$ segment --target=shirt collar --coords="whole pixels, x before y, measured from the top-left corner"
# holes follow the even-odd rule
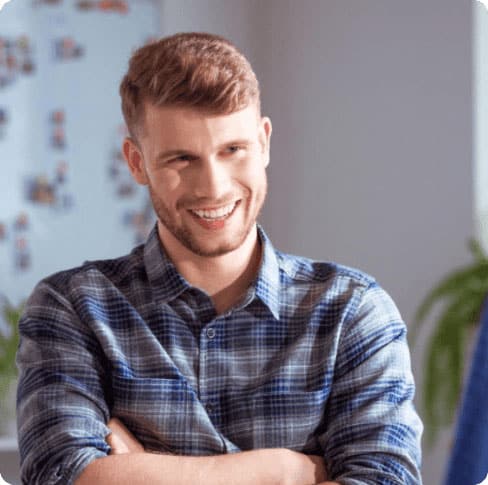
[[[144,262],[149,281],[156,301],[163,303],[173,299],[192,286],[179,273],[167,256],[160,241],[156,224],[148,237],[144,249]],[[262,246],[262,255],[260,267],[253,287],[249,289],[267,306],[275,318],[279,320],[280,290],[280,268],[277,254],[271,242],[260,225],[258,225],[258,233]]]
[[[166,255],[160,241],[156,223],[148,237],[144,249],[144,262],[149,281],[155,300],[159,303],[164,303],[174,299],[183,292],[191,287],[184,277],[178,272],[176,268]]]
[[[262,255],[260,268],[255,283],[255,294],[270,310],[276,320],[279,320],[280,298],[280,267],[277,253],[270,240],[260,225],[258,225],[258,232],[262,247]]]

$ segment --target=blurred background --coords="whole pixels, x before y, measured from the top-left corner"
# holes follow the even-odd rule
[[[28,296],[37,281],[48,274],[93,259],[122,255],[143,238],[154,220],[145,193],[132,184],[119,155],[124,132],[117,89],[132,49],[154,38],[180,31],[209,31],[230,38],[250,60],[261,83],[263,111],[273,122],[268,199],[260,220],[279,249],[324,260],[332,260],[370,272],[394,298],[409,327],[418,307],[431,288],[450,271],[471,261],[466,241],[473,236],[487,246],[483,230],[488,209],[488,151],[481,136],[488,110],[481,83],[488,77],[481,60],[488,44],[488,11],[475,0],[301,0],[134,0],[130,1],[12,0],[0,13],[0,105],[0,293],[15,308]],[[430,485],[441,484],[453,438],[453,426],[443,425],[433,446],[424,448],[423,481]],[[13,417],[4,409],[0,456],[0,474],[15,483],[18,464]],[[421,331],[412,352],[419,407],[425,366],[425,349],[435,321],[435,314]],[[12,400],[12,388],[4,384],[4,401]],[[13,333],[5,323],[5,339]]]

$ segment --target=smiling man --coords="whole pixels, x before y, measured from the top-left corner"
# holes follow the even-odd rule
[[[265,171],[269,158],[270,121],[266,118],[261,119],[255,103],[228,114],[218,114],[180,105],[158,106],[145,101],[144,137],[127,138],[122,149],[137,183],[147,185],[158,220],[158,233],[166,253],[181,275],[211,296],[218,314],[234,304],[256,275],[261,253],[256,227],[256,220],[265,198],[267,184]]]
[[[122,258],[94,262],[45,278],[35,289],[20,324],[18,412],[18,427],[23,482],[30,484],[195,484],[204,485],[419,484],[421,424],[412,404],[414,392],[405,327],[393,302],[370,275],[345,267],[277,252],[256,220],[266,197],[271,121],[261,115],[258,82],[247,60],[227,40],[210,34],[189,33],[165,38],[135,51],[120,87],[123,111],[130,135],[123,143],[123,152],[134,180],[148,188],[158,221],[147,242]]]

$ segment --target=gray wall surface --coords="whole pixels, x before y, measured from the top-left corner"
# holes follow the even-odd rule
[[[19,460],[19,456],[18,452],[13,449],[6,451],[2,451],[0,454],[0,472],[4,480],[11,485],[16,485],[20,484]]]
[[[356,266],[373,274],[395,299],[407,323],[411,323],[415,310],[428,290],[447,272],[467,261],[466,240],[473,234],[472,195],[471,3],[454,0],[395,2],[384,0],[299,1],[270,1],[269,26],[266,39],[268,64],[262,73],[264,105],[274,122],[274,130],[270,170],[270,191],[263,222],[275,243],[286,250]],[[440,484],[451,436],[447,429],[434,449],[424,451],[423,477],[426,485]],[[418,386],[422,383],[424,342],[413,350],[414,371]]]
[[[379,0],[162,0],[162,31],[164,35],[184,30],[210,31],[228,37],[249,57],[262,84],[263,111],[272,118],[274,128],[269,173],[270,190],[261,221],[277,247],[283,250],[355,266],[373,274],[395,299],[407,323],[411,322],[415,309],[430,287],[447,272],[469,260],[465,241],[473,234],[472,211],[472,135],[471,2],[455,0],[421,0],[401,1]],[[423,478],[427,485],[441,484],[451,433],[448,428],[435,448],[424,452]],[[418,385],[422,382],[424,342],[428,332],[423,333],[419,346],[413,349],[413,365]]]
[[[469,260],[465,241],[474,234],[473,222],[472,115],[472,2],[455,0],[415,0],[407,2],[384,0],[260,0],[167,0],[163,2],[162,26],[164,35],[184,30],[210,31],[229,37],[248,55],[261,82],[264,113],[271,117],[273,125],[268,199],[261,220],[276,246],[283,250],[351,265],[373,274],[395,299],[408,325],[412,322],[415,310],[426,293],[444,274]],[[434,449],[424,451],[423,478],[427,485],[441,484],[452,432],[446,428]],[[413,351],[413,368],[419,388],[422,382],[423,354],[429,331],[424,331]]]

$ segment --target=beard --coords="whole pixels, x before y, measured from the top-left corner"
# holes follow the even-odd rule
[[[201,242],[198,236],[194,234],[190,228],[183,224],[178,224],[168,207],[152,188],[151,184],[148,184],[148,188],[154,210],[160,223],[171,233],[173,237],[181,243],[186,248],[198,256],[209,257],[218,257],[238,249],[244,242],[254,227],[258,216],[264,203],[266,192],[266,185],[265,183],[263,196],[258,200],[255,215],[245,222],[243,226],[239,230],[235,232],[230,240],[221,243],[214,246],[209,245]],[[238,206],[233,210],[246,210],[246,208],[240,206],[245,202],[242,198]]]

